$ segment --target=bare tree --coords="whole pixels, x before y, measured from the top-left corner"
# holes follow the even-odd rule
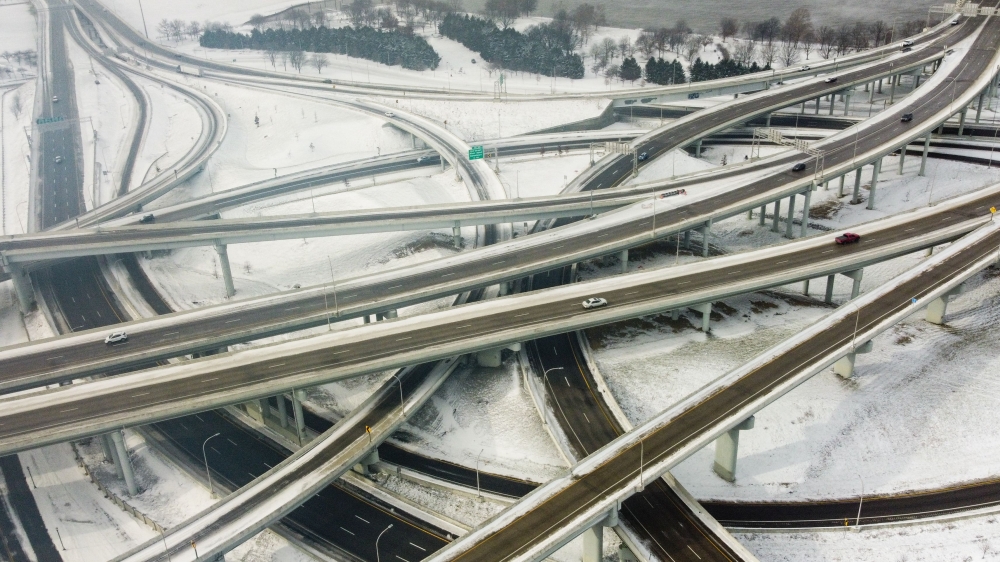
[[[614,40],[609,38],[606,38],[599,44],[602,52],[602,59],[610,62],[614,60],[617,49],[617,45]]]
[[[765,42],[761,46],[759,53],[761,63],[765,66],[771,66],[777,57],[778,51],[776,44],[772,42],[769,43]]]
[[[328,24],[326,12],[321,10],[312,14],[313,25],[317,27],[324,27]]]
[[[283,63],[283,70],[287,72],[287,65],[289,61],[290,57],[290,53],[286,51],[282,51],[280,54],[282,65]]]
[[[837,32],[833,28],[826,26],[821,26],[818,31],[818,51],[821,57],[828,60],[835,48]]]
[[[688,61],[694,61],[699,52],[701,51],[702,47],[701,39],[697,36],[691,36],[684,44],[684,54]]]
[[[194,39],[198,38],[201,34],[202,30],[201,25],[199,22],[192,20],[187,27],[187,33],[190,39]]]
[[[869,26],[861,21],[857,21],[851,31],[851,39],[853,48],[857,51],[867,50],[870,46],[869,39]]]
[[[314,53],[309,59],[309,64],[317,69],[317,72],[321,74],[322,68],[329,65],[328,57],[324,54],[318,53]]]
[[[288,58],[289,62],[293,67],[296,70],[300,73],[306,57],[303,51],[299,50],[293,50],[288,53]]]
[[[835,49],[838,56],[842,55],[848,52],[852,43],[852,30],[850,26],[844,23],[838,30],[836,38]]]
[[[645,31],[636,39],[635,46],[642,55],[646,58],[651,58],[655,49],[655,41],[652,33]]]
[[[621,57],[624,61],[624,59],[632,56],[636,50],[632,43],[631,38],[627,35],[620,37],[618,44],[618,48]]]
[[[15,93],[11,100],[10,110],[13,114],[15,118],[18,118],[21,113],[23,109],[22,100],[19,93]]]
[[[785,67],[789,67],[798,61],[799,57],[799,49],[795,42],[788,38],[786,38],[781,42],[780,49],[780,59]]]
[[[785,23],[783,29],[783,36],[785,41],[790,41],[796,46],[808,35],[811,33],[813,28],[811,20],[811,14],[807,8],[801,7],[796,9],[790,14]]]
[[[594,5],[587,3],[583,3],[576,7],[571,14],[571,19],[574,29],[580,37],[583,44],[587,43],[594,30],[599,26],[605,23],[604,5]]]
[[[753,61],[756,56],[757,47],[755,42],[750,39],[746,39],[737,43],[733,51],[733,57],[734,61],[745,66],[749,66]]]
[[[272,68],[276,70],[276,62],[278,58],[280,51],[276,47],[272,46],[268,46],[265,50],[265,54],[268,61],[272,64]]]
[[[737,19],[732,17],[723,17],[721,20],[720,25],[722,41],[726,42],[728,38],[736,35],[739,30],[739,23]]]
[[[888,42],[889,40],[890,31],[888,25],[882,20],[877,20],[868,26],[873,42],[873,47],[878,47],[884,42]]]

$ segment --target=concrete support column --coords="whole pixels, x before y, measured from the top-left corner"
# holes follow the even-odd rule
[[[907,146],[903,145],[899,151],[899,159],[898,174],[903,176],[904,165],[906,153]]]
[[[627,273],[628,269],[628,265],[629,253],[628,249],[620,251],[619,257],[621,264],[621,273]]]
[[[114,463],[113,447],[107,434],[102,434],[97,437],[101,445],[104,458],[106,462]]]
[[[287,408],[284,394],[280,394],[276,396],[280,427],[287,428],[288,424],[288,419]]]
[[[764,226],[766,221],[766,205],[762,205],[760,209],[759,224],[759,226]]]
[[[860,202],[860,195],[861,185],[863,166],[857,169],[855,175],[855,181],[851,203],[856,204]]]
[[[839,180],[838,197],[841,198],[844,196],[844,191],[846,176],[846,174],[840,177]]]
[[[863,269],[859,269],[851,271],[845,272],[842,274],[846,276],[853,280],[851,299],[855,299],[859,295],[860,291],[861,282],[863,277]]]
[[[975,123],[979,123],[980,121],[983,105],[984,98],[986,93],[985,89],[979,96],[977,104]]]
[[[459,249],[462,245],[462,237],[460,225],[456,224],[452,228],[453,244]]]
[[[958,132],[958,136],[962,136],[964,133],[964,129],[967,113],[967,108],[963,108],[960,114],[959,127]]]
[[[354,471],[362,475],[368,476],[376,472],[371,468],[379,462],[379,456],[377,448],[376,448],[358,462],[354,467]]]
[[[948,304],[950,297],[956,295],[964,293],[965,288],[964,284],[934,300],[927,306],[925,317],[926,321],[935,324],[940,325],[944,324],[944,317],[946,313]]]
[[[695,153],[695,157],[697,158],[701,158],[702,144],[702,139],[700,139],[696,142]]]
[[[35,297],[30,277],[21,264],[4,261],[4,268],[9,274],[12,280],[15,293],[18,299],[19,307],[22,314],[26,314],[30,312],[32,306],[35,302]]]
[[[835,94],[831,94],[829,98],[830,100],[829,115],[834,115],[834,108],[836,99],[836,95]]]
[[[930,142],[932,133],[928,132],[924,139],[924,143],[920,168],[918,175],[922,177],[925,175],[925,171],[929,149]]]
[[[849,108],[853,91],[853,89],[847,92],[844,98],[844,116],[849,116]]]
[[[227,298],[232,298],[235,294],[236,291],[234,285],[231,268],[226,245],[216,241],[214,245],[216,251],[219,257],[221,267],[225,284]]]
[[[689,230],[684,232],[684,239],[683,244],[685,248],[686,249],[690,249],[691,231]]]
[[[876,194],[877,182],[882,162],[882,158],[878,158],[874,163],[873,169],[873,173],[868,201],[866,208],[870,210],[874,209]]]
[[[702,235],[702,253],[703,257],[708,257],[709,253],[709,241],[711,230],[712,222],[710,219],[704,226],[699,229]]]
[[[294,422],[295,422],[296,434],[299,440],[300,445],[305,443],[305,424],[302,405],[302,402],[305,398],[305,391],[300,389],[296,389],[291,392],[292,399]]]
[[[779,232],[779,219],[781,203],[781,199],[777,199],[774,204],[774,213],[772,219],[772,232]]]
[[[765,129],[766,128],[770,128],[771,124],[771,120],[772,114],[770,113],[768,113],[766,117]]]
[[[124,479],[124,474],[121,463],[118,456],[118,451],[112,438],[111,433],[101,435],[101,438],[110,453],[110,461],[114,465],[117,478]]]
[[[860,346],[856,347],[854,351],[849,353],[834,363],[834,373],[844,378],[849,378],[853,376],[856,359],[856,354],[861,353],[869,353],[873,348],[873,341],[868,341]]]
[[[111,437],[114,444],[117,455],[129,495],[134,496],[138,494],[138,490],[127,450],[125,446],[121,431],[116,431],[111,432]]]
[[[616,527],[619,523],[618,507],[616,505],[611,511],[605,519],[584,531],[583,535],[584,549],[582,559],[583,562],[603,562],[603,529],[606,527]]]
[[[366,314],[363,318],[363,324],[369,324],[370,322],[370,315]]]
[[[833,294],[835,282],[836,275],[828,275],[827,278],[826,290],[824,300],[824,302],[828,304],[832,304]]]
[[[807,235],[809,214],[811,203],[811,196],[813,191],[813,187],[809,187],[804,194],[805,198],[804,207],[803,207],[800,233],[800,237],[804,237]]]
[[[388,319],[393,319],[398,318],[398,314],[397,309],[391,309],[385,313],[385,318]]]
[[[787,213],[785,233],[785,237],[789,239],[793,239],[793,222],[795,210],[795,202],[796,194],[789,195],[789,208]]]
[[[702,331],[706,333],[710,332],[710,317],[712,309],[712,303],[708,302],[692,306],[690,308],[702,314]]]
[[[818,97],[816,99],[816,105],[814,115],[818,115],[820,111],[820,107],[821,99],[822,98]]]
[[[809,292],[810,281],[811,280],[807,279],[802,282],[803,284],[803,290],[802,288],[803,295],[808,296]]]
[[[870,93],[868,103],[871,104],[873,103],[874,94],[876,89],[874,81],[873,80],[871,88],[869,92]],[[867,89],[867,85],[866,83],[866,87]]]
[[[495,368],[500,366],[502,358],[501,356],[502,348],[496,348],[494,349],[484,350],[476,353],[476,361],[479,366]]]
[[[889,105],[892,105],[894,102],[894,97],[896,89],[896,86],[899,80],[899,74],[894,76],[890,77],[890,84],[891,88],[890,93]]]
[[[722,478],[730,482],[735,481],[738,454],[739,432],[754,428],[755,418],[751,416],[732,429],[731,429],[717,438],[715,446],[715,460],[713,467],[714,471]]]

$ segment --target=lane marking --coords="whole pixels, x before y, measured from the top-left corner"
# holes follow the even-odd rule
[[[443,274],[442,277],[446,277],[451,276],[456,274],[453,272],[451,273]]]
[[[286,308],[285,311],[288,311],[297,310],[301,308],[302,307],[298,306],[296,307]]]
[[[397,286],[392,286],[387,288],[387,290],[391,290],[393,289],[400,288],[403,286],[401,285],[395,285]]]
[[[571,385],[569,381],[568,382],[568,377],[564,376],[564,379],[568,387],[571,387]]]
[[[213,381],[218,379],[220,377],[213,377],[215,378],[206,379],[201,382],[208,382]]]
[[[457,327],[456,329],[461,329],[471,327],[471,323],[470,325],[465,325]]]
[[[516,317],[514,318],[526,316],[530,313],[526,312],[524,313],[513,316]]]
[[[228,441],[234,446],[238,446],[236,442],[232,441],[232,439],[227,438],[227,442]]]
[[[407,340],[412,339],[412,336],[407,336],[409,337],[400,338],[395,341],[403,341]]]
[[[179,332],[172,332],[164,334],[164,336],[168,336],[175,335],[179,334]]]
[[[78,407],[74,407],[74,408],[67,409],[65,410],[61,410],[60,413],[64,413],[74,411],[79,409]]]
[[[149,392],[144,392],[146,393],[143,393],[132,395],[133,398],[135,398],[143,396],[150,394]]]
[[[591,422],[586,414],[586,412],[582,412],[588,424],[592,423]]]
[[[340,527],[340,529],[349,534],[353,536],[355,536],[355,533],[352,532],[343,527]]]
[[[636,294],[640,291],[631,291],[633,292],[625,293],[624,296],[626,296]]]
[[[497,265],[505,263],[505,260],[501,260],[493,263],[490,265]]]
[[[225,322],[226,324],[231,323],[237,322],[241,320],[238,317],[237,319],[229,320]]]
[[[268,367],[268,369],[270,369],[280,367],[285,365],[287,363],[282,363],[274,365]]]
[[[777,265],[780,265],[788,262],[790,260],[785,260],[783,261],[777,262],[776,266]]]
[[[694,550],[689,544],[688,547],[695,556],[700,560],[702,559]]]
[[[409,544],[414,547],[422,551],[426,552],[426,549],[422,547],[411,542]]]
[[[362,521],[367,524],[370,524],[370,522],[359,516],[355,514],[354,517]]]
[[[332,354],[336,355],[337,354],[342,354],[347,352],[351,350],[343,350],[341,351],[333,352]]]
[[[832,250],[828,250],[821,253],[821,254],[825,254],[833,252],[834,250],[830,249]]]

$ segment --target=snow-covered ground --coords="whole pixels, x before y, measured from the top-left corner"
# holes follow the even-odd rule
[[[771,562],[924,562],[990,560],[1000,560],[1000,540],[997,529],[999,521],[996,515],[985,515],[965,520],[919,524],[885,528],[843,531],[772,533],[735,533],[735,537],[760,559]]]
[[[30,2],[5,1],[0,3],[0,53],[11,53],[21,51],[35,51],[37,47],[37,28],[35,18],[31,11],[32,7]],[[18,63],[13,57],[9,61],[5,58],[0,63],[0,83],[10,80],[18,80],[34,76],[38,68],[22,63]]]
[[[470,371],[458,371],[450,377],[422,408],[393,437],[400,445],[428,456],[440,458],[469,467],[476,467],[478,457],[481,470],[539,482],[543,482],[563,472],[566,466],[550,436],[543,427],[523,378],[515,355],[498,368],[478,367]]]
[[[149,126],[134,168],[130,185],[130,190],[162,173],[167,172],[196,144],[198,137],[202,134],[203,124],[197,111],[186,97],[177,91],[148,79],[132,75],[132,79],[144,90],[149,101],[148,108]]]
[[[996,416],[992,403],[1000,388],[991,374],[999,368],[989,327],[1000,313],[1000,278],[993,271],[974,278],[967,294],[952,300],[947,326],[938,327],[913,317],[875,340],[875,352],[858,357],[858,374],[848,382],[829,372],[820,374],[758,414],[756,429],[742,433],[737,483],[728,484],[712,474],[713,449],[709,446],[680,465],[673,473],[699,498],[759,500],[850,497],[858,492],[858,474],[863,476],[867,494],[882,494],[937,487],[984,478],[1000,471],[981,432],[955,431],[966,420],[989,426]],[[715,305],[711,335],[695,330],[701,316],[690,312],[674,323],[666,316],[648,317],[588,331],[596,358],[612,390],[630,419],[637,424],[829,312],[819,300],[802,298],[800,284],[774,292],[741,296]],[[898,158],[887,157],[879,183],[877,209],[870,211],[836,197],[836,189],[815,192],[812,223],[838,229],[919,207],[1000,181],[1000,170],[930,159],[926,178],[914,176],[920,159],[909,158],[902,177],[896,174]],[[740,216],[714,225],[712,244],[733,252],[780,242],[780,236],[758,226]],[[921,253],[866,268],[862,288],[870,289],[920,262]],[[632,251],[630,258],[631,269],[673,264],[673,243],[662,242],[655,252]],[[850,283],[840,279],[833,294],[836,303],[849,299]],[[605,269],[581,268],[582,276],[610,275],[617,265]],[[814,283],[812,293],[822,299],[823,280]],[[681,262],[697,259],[681,255]]]
[[[0,162],[0,172],[3,186],[0,207],[2,218],[3,234],[25,233],[28,226],[29,203],[28,198],[31,169],[30,155],[31,148],[26,131],[32,122],[32,109],[34,101],[35,80],[31,80],[14,88],[5,90],[0,96],[3,128],[0,132],[0,140],[3,144],[3,162]],[[19,116],[15,116],[11,109],[16,97],[20,99],[21,111]]]

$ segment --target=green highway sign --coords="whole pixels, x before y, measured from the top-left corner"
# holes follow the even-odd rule
[[[469,151],[469,160],[475,160],[484,158],[484,151],[483,146],[473,146]]]

